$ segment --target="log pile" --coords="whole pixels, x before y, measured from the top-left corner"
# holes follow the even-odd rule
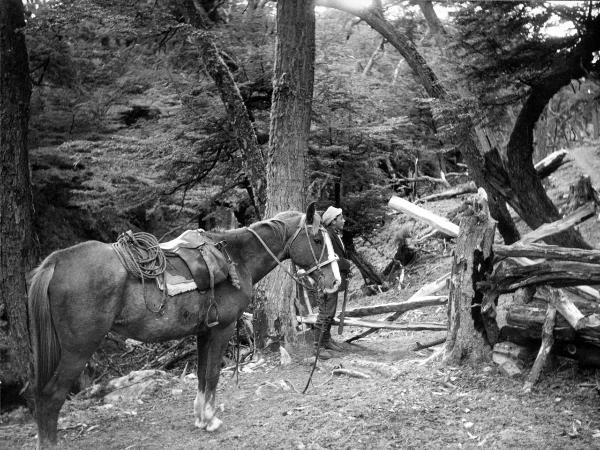
[[[590,189],[577,188],[573,191],[587,192],[584,202],[569,201],[568,211],[573,211],[563,219],[542,226],[526,235],[518,242],[509,246],[495,244],[493,249],[495,256],[494,270],[488,278],[477,283],[477,289],[485,296],[481,311],[493,318],[498,297],[502,294],[518,291],[517,297],[528,300],[537,292],[535,302],[512,305],[506,319],[507,323],[496,336],[487,335],[492,345],[505,340],[524,346],[528,350],[535,349],[537,356],[525,386],[528,391],[535,383],[550,353],[576,358],[581,364],[600,367],[600,292],[589,285],[600,285],[600,251],[566,248],[542,244],[536,242],[589,220],[598,220],[598,194],[592,190],[593,195],[589,194]],[[436,230],[450,237],[456,237],[459,232],[459,227],[403,199],[392,197],[389,206],[429,225]],[[530,351],[505,353],[500,345],[493,354],[502,364],[512,359],[511,364],[517,371],[526,364],[518,355],[530,354]],[[554,155],[549,168],[545,166],[540,168],[548,173],[561,163],[564,153]],[[581,182],[577,185],[587,186],[590,184]],[[508,374],[516,373],[507,369]]]

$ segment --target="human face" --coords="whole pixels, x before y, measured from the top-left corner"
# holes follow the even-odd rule
[[[345,220],[342,214],[339,214],[331,223],[331,227],[338,231],[342,231],[344,226]]]

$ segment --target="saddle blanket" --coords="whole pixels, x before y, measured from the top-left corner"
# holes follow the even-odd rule
[[[167,256],[167,266],[163,276],[156,277],[158,287],[161,291],[165,291],[165,288],[168,296],[173,296],[197,289],[197,285],[194,280],[188,267],[179,257],[171,256]]]
[[[165,271],[164,276],[164,281],[162,276],[157,278],[156,279],[158,287],[161,291],[165,291],[165,287],[168,296],[173,296],[195,290],[197,289],[197,285],[193,280],[189,280],[179,275],[171,274]]]

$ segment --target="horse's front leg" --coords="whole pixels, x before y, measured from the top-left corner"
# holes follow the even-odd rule
[[[235,321],[226,327],[221,329],[217,328],[210,329],[206,334],[197,338],[198,352],[198,389],[196,398],[194,402],[194,411],[196,418],[195,425],[199,428],[204,428],[208,431],[214,431],[218,429],[223,422],[216,417],[216,411],[215,402],[217,385],[219,380],[222,360],[224,354],[229,340],[233,334],[235,327]]]

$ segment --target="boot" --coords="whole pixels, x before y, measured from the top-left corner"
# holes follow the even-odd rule
[[[331,339],[322,345],[326,348],[337,352],[345,352],[346,350],[344,347],[332,339]]]
[[[315,338],[313,346],[313,352],[314,356],[317,356],[317,348],[319,348],[319,352],[318,359],[321,360],[327,360],[333,358],[333,356],[327,349],[325,345],[325,331],[320,331],[322,330],[315,326],[314,330],[315,334],[314,333]],[[321,343],[319,346],[319,339],[321,339]]]
[[[322,347],[319,350],[318,360],[326,360],[330,359],[334,357],[326,348]],[[315,346],[314,353],[315,358],[316,356],[316,348]]]
[[[331,323],[328,323],[323,332],[322,346],[327,349],[336,352],[344,352],[344,348],[338,344],[332,339],[331,334]]]

